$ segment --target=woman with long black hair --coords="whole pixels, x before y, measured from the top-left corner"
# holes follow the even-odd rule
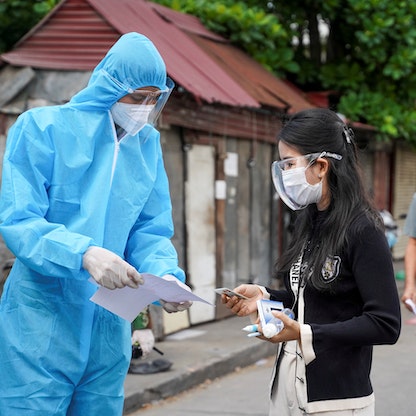
[[[280,345],[271,391],[270,415],[288,416],[319,415],[350,416],[354,415],[371,416],[375,414],[374,395],[369,377],[371,368],[373,345],[396,343],[400,332],[400,305],[395,281],[391,254],[385,237],[381,218],[366,194],[361,177],[353,131],[332,111],[325,109],[311,109],[294,114],[278,135],[279,160],[272,164],[273,182],[281,198],[291,209],[299,211],[294,228],[293,238],[286,252],[277,260],[276,271],[283,279],[285,290],[275,290],[252,284],[241,285],[234,290],[250,299],[222,296],[222,300],[235,314],[245,316],[256,311],[258,299],[278,300],[295,311],[295,320],[282,313],[273,313],[284,322],[284,330],[270,338],[261,338]]]

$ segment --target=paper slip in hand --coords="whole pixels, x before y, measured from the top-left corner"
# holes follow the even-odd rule
[[[144,284],[140,285],[137,289],[126,287],[119,289],[111,290],[101,286],[89,300],[101,306],[115,314],[131,322],[135,319],[144,308],[150,304],[161,299],[170,302],[199,301],[212,305],[212,304],[180,286],[177,282],[173,280],[169,281],[154,275],[145,273],[140,275],[144,278]]]
[[[416,314],[416,306],[412,299],[407,299],[405,302],[406,304],[410,306],[414,314]]]

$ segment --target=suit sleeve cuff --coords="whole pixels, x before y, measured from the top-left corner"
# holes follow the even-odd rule
[[[266,289],[264,286],[257,285],[258,288],[262,291],[263,295],[263,299],[270,300],[270,294]]]
[[[307,365],[313,361],[316,357],[313,347],[313,335],[312,330],[310,325],[304,324],[300,326],[301,347],[305,363]]]

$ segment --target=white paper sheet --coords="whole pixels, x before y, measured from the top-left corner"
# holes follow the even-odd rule
[[[112,290],[100,286],[97,292],[89,299],[93,302],[101,306],[119,316],[131,322],[135,319],[142,310],[148,305],[160,299],[170,302],[199,301],[212,305],[211,303],[203,299],[182,287],[174,281],[169,281],[155,275],[144,273],[142,276],[144,280],[144,284],[135,289],[128,287]]]

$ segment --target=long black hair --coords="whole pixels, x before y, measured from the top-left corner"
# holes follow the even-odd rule
[[[362,175],[358,161],[357,148],[354,138],[354,133],[341,119],[335,112],[327,109],[309,109],[294,114],[284,126],[278,136],[278,140],[294,148],[303,155],[327,151],[341,155],[342,159],[327,158],[329,165],[327,178],[331,197],[331,201],[324,220],[319,226],[318,234],[314,231],[313,252],[308,261],[309,280],[317,290],[329,290],[331,286],[324,282],[320,272],[328,255],[334,255],[341,252],[347,242],[347,236],[348,227],[358,215],[363,213],[373,220],[377,227],[382,227],[378,212],[373,206],[363,184]],[[296,260],[307,242],[311,237],[313,219],[316,214],[316,205],[312,204],[300,211],[296,220],[293,236],[287,251],[279,258],[276,264],[276,271],[287,271]]]

